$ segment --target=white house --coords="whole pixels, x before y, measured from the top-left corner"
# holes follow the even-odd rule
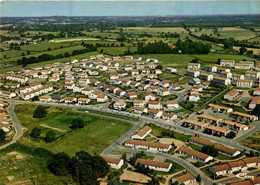
[[[178,181],[180,185],[181,184],[187,185],[190,184],[195,184],[196,182],[196,177],[194,176],[190,173],[185,173],[187,174],[184,174],[175,178],[172,179],[172,183],[175,183],[175,181]]]
[[[221,60],[220,63],[221,66],[229,66],[233,67],[235,64],[235,60]]]
[[[153,109],[160,109],[161,107],[161,103],[158,101],[149,101],[148,104],[148,108]]]
[[[187,70],[186,73],[187,76],[191,76],[197,78],[195,77],[199,77],[200,73],[199,71],[189,70]]]
[[[232,90],[230,91],[224,95],[224,99],[231,100],[233,100],[238,94],[239,96],[239,91],[237,90]]]
[[[126,106],[126,102],[122,101],[117,101],[119,102],[115,102],[113,105],[113,108],[117,110],[120,110],[125,108]]]
[[[142,140],[153,130],[148,126],[144,126],[143,128],[139,129],[136,133],[131,136],[132,139],[138,139]]]
[[[150,169],[152,169],[158,171],[168,172],[171,168],[172,167],[172,163],[168,163],[164,162],[154,161],[145,159],[141,159],[139,157],[136,161],[136,164],[140,163],[141,164]]]
[[[107,163],[111,166],[111,168],[119,169],[123,166],[124,162],[124,160],[119,158],[105,157],[103,157]]]
[[[252,80],[248,80],[244,79],[245,80],[240,79],[238,80],[237,81],[237,87],[250,88],[253,86],[253,81]]]
[[[188,63],[188,67],[187,68],[191,70],[199,70],[201,66],[199,63]]]

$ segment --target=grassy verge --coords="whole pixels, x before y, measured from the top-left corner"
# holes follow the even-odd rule
[[[135,121],[136,122],[140,120],[136,118],[132,118],[127,116],[114,114],[112,113],[110,113],[99,111],[87,109],[78,109],[78,111],[83,111],[81,112],[88,111],[89,113],[93,113],[102,115],[109,116],[117,118],[124,119],[131,121]]]
[[[242,141],[239,143],[243,145],[257,150],[260,151],[260,144],[259,146],[260,140],[260,131],[259,131],[254,134],[242,140]]]
[[[147,125],[152,128],[152,130],[151,134],[157,137],[162,137],[162,134],[161,135],[162,131],[168,131],[168,130],[157,126],[151,123],[147,124]],[[184,142],[186,142],[191,136],[192,135],[188,135],[182,134],[174,131],[170,131],[174,133],[174,137],[173,138],[180,140]],[[163,136],[163,137],[167,137],[168,136]]]

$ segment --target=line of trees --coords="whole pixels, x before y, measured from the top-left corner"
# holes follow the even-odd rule
[[[137,46],[137,54],[166,54],[175,53],[175,54],[179,53],[180,50],[182,54],[208,54],[210,51],[211,47],[212,46],[208,43],[205,44],[201,42],[197,42],[187,39],[189,40],[182,41],[179,39],[176,43],[174,48],[169,45],[168,44],[161,41],[153,43],[148,43],[146,46],[144,43],[140,43],[140,41]]]
[[[23,65],[23,67],[26,67],[28,63],[29,64],[36,63],[44,61],[48,61],[72,56],[87,53],[92,51],[96,51],[97,49],[93,44],[92,46],[85,49],[75,50],[72,51],[72,53],[65,52],[64,54],[52,55],[48,54],[44,54],[40,55],[37,57],[28,57],[30,58],[23,57],[22,59],[18,59],[17,62],[18,65]]]
[[[64,176],[71,175],[73,180],[78,184],[83,185],[98,185],[99,183],[97,179],[101,177],[101,178],[106,176],[107,175],[109,171],[109,167],[105,160],[101,157],[98,155],[91,156],[90,154],[85,151],[81,151],[76,153],[74,157],[70,157],[66,154],[64,152],[55,154],[49,162],[47,166],[50,172],[57,176]]]

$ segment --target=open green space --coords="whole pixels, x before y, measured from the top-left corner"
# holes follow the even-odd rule
[[[18,118],[23,126],[26,130],[25,134],[21,140],[22,143],[27,143],[31,140],[33,146],[45,148],[55,153],[62,151],[70,155],[74,155],[75,152],[82,150],[84,150],[92,154],[96,153],[100,153],[106,148],[110,145],[118,138],[133,126],[125,122],[112,119],[103,118],[101,117],[88,114],[78,113],[73,112],[70,108],[55,107],[51,107],[47,108],[47,117],[39,119],[37,118],[33,118],[33,113],[36,107],[35,105],[17,105],[15,108]],[[42,131],[41,137],[44,137],[46,132],[51,129],[40,126],[44,124],[54,128],[53,130],[58,138],[57,140],[51,143],[46,143],[42,140],[35,140],[29,137],[29,133],[33,127],[39,127]],[[84,122],[85,126],[83,129],[75,130],[71,131],[70,127],[73,119],[78,117],[82,118]]]
[[[159,127],[151,123],[147,123],[149,124],[145,124],[153,129],[152,130],[151,134],[157,137],[162,137],[162,134],[163,131],[168,131],[170,130],[165,129],[161,127]],[[185,142],[191,137],[192,137],[191,135],[187,135],[179,133],[180,132],[171,131],[172,132],[174,133],[174,137],[173,138],[180,140],[184,142]],[[167,136],[163,136],[164,137],[169,137]]]
[[[122,115],[121,115],[110,113],[99,111],[87,109],[77,109],[80,111],[88,111],[90,113],[98,114],[102,115],[109,116],[113,117],[127,120],[131,121],[135,121],[136,122],[140,120],[136,118],[135,118]]]

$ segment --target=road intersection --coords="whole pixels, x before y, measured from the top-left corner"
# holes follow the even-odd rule
[[[109,109],[107,103],[99,106],[95,105],[88,105],[84,106],[76,105],[72,105],[53,103],[31,102],[27,101],[11,100],[7,100],[9,103],[8,111],[11,118],[16,132],[14,136],[10,142],[4,145],[0,146],[0,149],[6,148],[8,146],[16,142],[23,134],[23,129],[14,111],[15,106],[18,104],[25,104],[38,105],[51,106],[68,107],[73,109],[73,111],[79,112],[77,109],[81,108],[89,110],[94,110],[104,112],[136,118],[137,118],[141,121],[136,122],[123,119],[111,116],[104,115],[102,116],[128,122],[134,125],[134,126],[118,139],[104,151],[103,151],[102,155],[109,155],[114,150],[119,150],[125,152],[136,153],[140,150],[122,147],[122,145],[127,138],[130,138],[131,135],[139,129],[146,123],[154,123],[155,125],[181,133],[193,135],[198,134],[202,138],[208,139],[218,143],[220,143],[230,147],[248,151],[253,149],[246,147],[239,144],[240,141],[250,135],[260,130],[260,126],[256,126],[248,132],[240,137],[233,140],[229,140],[205,134],[195,130],[193,130],[180,126],[180,124],[183,120],[176,124],[174,124],[158,119],[154,119],[140,115],[112,110]],[[201,178],[205,185],[212,184],[213,182],[212,180],[190,163],[179,157],[158,152],[152,152],[147,150],[143,152],[148,155],[152,155],[156,157],[162,157],[173,161],[181,165],[196,175],[200,174]],[[255,123],[255,125],[260,125],[259,123]],[[88,114],[87,112],[82,112]]]

